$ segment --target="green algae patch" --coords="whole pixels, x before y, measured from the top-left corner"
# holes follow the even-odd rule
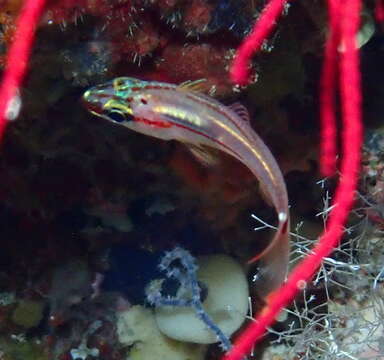
[[[32,341],[25,340],[21,341],[17,340],[8,340],[0,337],[0,349],[2,353],[2,359],[5,360],[48,360],[48,355],[44,351],[42,345],[37,344]]]
[[[29,300],[21,300],[18,304],[14,311],[12,315],[12,320],[15,324],[27,329],[37,326],[40,322],[42,318],[44,305],[42,302]]]

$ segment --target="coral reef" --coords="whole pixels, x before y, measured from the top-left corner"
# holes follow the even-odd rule
[[[147,309],[142,306],[136,305],[129,310],[118,313],[117,328],[120,343],[125,347],[130,347],[129,357],[125,359],[142,360],[154,360],[160,357],[165,357],[171,360],[204,360],[207,349],[205,345],[199,345],[172,340],[163,335],[157,328],[155,319],[150,309]]]
[[[329,212],[329,196],[335,188],[332,180],[322,181],[323,189],[315,183],[319,181],[316,116],[321,55],[326,32],[325,7],[319,2],[294,3],[253,65],[254,81],[247,89],[234,88],[228,77],[228,68],[238,43],[248,32],[264,2],[247,0],[158,0],[154,1],[128,0],[62,0],[50,1],[38,28],[38,35],[28,77],[21,91],[22,105],[19,118],[11,123],[2,144],[0,160],[0,236],[2,240],[0,259],[0,354],[6,360],[29,359],[150,359],[157,345],[167,358],[218,359],[222,354],[215,345],[197,346],[171,340],[159,332],[152,309],[145,307],[145,284],[164,275],[155,268],[162,253],[179,245],[197,256],[225,253],[242,263],[265,247],[273,229],[273,212],[260,194],[256,180],[244,166],[222,154],[215,154],[217,161],[213,166],[202,165],[180,144],[164,143],[122,130],[88,115],[81,105],[80,97],[87,87],[117,76],[129,76],[177,83],[204,78],[207,92],[228,104],[238,100],[249,108],[252,125],[270,147],[283,168],[290,194],[293,225],[300,230],[292,252],[292,264],[297,263],[310,249],[323,226],[323,217]],[[266,341],[271,343],[263,356],[261,349],[249,358],[320,359],[379,357],[382,328],[382,233],[383,225],[382,136],[374,124],[380,121],[384,110],[380,101],[383,33],[372,28],[372,16],[367,16],[368,31],[361,49],[365,84],[367,120],[372,129],[371,138],[366,142],[360,192],[361,206],[346,233],[340,250],[327,259],[316,278],[270,333]],[[0,67],[13,38],[15,20],[22,1],[0,1],[1,47]],[[254,315],[261,306],[251,280],[257,272],[257,266],[245,266],[249,282]],[[143,332],[152,336],[130,334],[134,323],[143,318],[147,323]],[[371,4],[367,4],[366,12],[372,13]],[[354,347],[348,339],[356,339]],[[367,335],[375,333],[367,342]]]
[[[171,338],[181,341],[206,344],[217,344],[218,352],[230,347],[230,337],[244,323],[249,306],[248,302],[249,296],[248,286],[244,271],[240,264],[230,257],[222,254],[216,254],[199,257],[196,262],[198,267],[196,274],[192,273],[185,279],[185,274],[176,267],[168,267],[165,274],[174,275],[169,278],[152,281],[146,288],[148,300],[155,303],[155,316],[160,331]],[[171,280],[175,280],[176,274],[179,274],[176,288]],[[197,299],[196,283],[200,289],[200,295]],[[189,261],[186,257],[182,262]]]

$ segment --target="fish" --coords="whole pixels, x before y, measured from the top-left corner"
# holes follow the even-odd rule
[[[259,182],[263,193],[267,196],[277,213],[278,223],[276,231],[272,239],[265,249],[248,261],[249,265],[257,261],[258,270],[254,278],[253,283],[261,297],[265,297],[272,291],[278,288],[286,278],[289,259],[289,244],[290,222],[287,191],[284,179],[276,160],[269,149],[253,129],[250,124],[248,111],[243,105],[236,103],[230,106],[226,106],[202,92],[202,81],[189,81],[178,85],[152,81],[145,81],[130,77],[119,77],[86,90],[82,99],[86,107],[92,114],[140,133],[164,140],[174,140],[184,143],[200,159],[209,163],[210,159],[206,148],[218,149],[232,156],[249,168]]]

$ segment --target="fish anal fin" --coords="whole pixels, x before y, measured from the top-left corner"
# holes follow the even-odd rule
[[[239,117],[249,124],[250,122],[250,118],[249,113],[246,107],[240,103],[238,102],[236,102],[228,106],[232,111],[236,113]]]
[[[200,92],[207,92],[207,88],[206,79],[199,79],[197,80],[191,81],[189,80],[182,83],[178,85],[178,88],[182,90]]]
[[[185,144],[187,148],[197,160],[205,166],[209,167],[217,165],[219,162],[219,158],[217,154],[210,148],[205,147],[202,145],[189,144]]]

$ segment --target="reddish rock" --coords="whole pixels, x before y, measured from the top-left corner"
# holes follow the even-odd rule
[[[228,49],[204,43],[206,44],[201,44],[177,45],[173,44],[166,47],[162,54],[162,59],[157,64],[157,70],[168,74],[171,82],[178,83],[188,80],[206,79],[206,87],[208,90],[214,87],[214,95],[218,97],[223,97],[232,94],[232,85],[229,79],[228,72],[228,67],[231,59]]]
[[[185,9],[183,13],[183,24],[185,29],[187,33],[189,32],[196,33],[200,34],[204,32],[208,25],[211,19],[211,14],[213,9],[212,5],[207,3],[207,1],[203,0],[192,0]]]

